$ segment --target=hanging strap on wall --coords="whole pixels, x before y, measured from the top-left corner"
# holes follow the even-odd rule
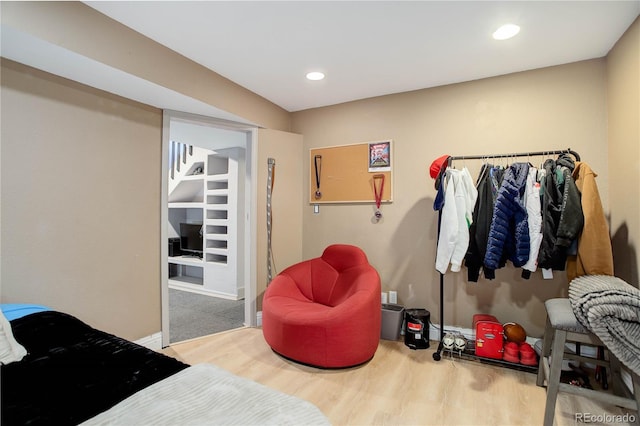
[[[322,161],[322,156],[320,155],[315,155],[314,158],[314,166],[316,186],[316,190],[314,195],[316,199],[320,199],[322,196],[322,194],[320,190]]]
[[[275,163],[275,158],[268,158],[267,194],[266,202],[267,234],[267,286],[272,280],[273,271],[272,264],[273,255],[272,257],[272,195],[274,183]]]
[[[373,176],[373,185],[376,208],[375,215],[376,220],[380,220],[382,217],[382,213],[380,210],[384,188],[384,184],[385,176],[384,174],[377,174]]]

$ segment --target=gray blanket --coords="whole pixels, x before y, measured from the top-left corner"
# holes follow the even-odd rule
[[[593,332],[622,363],[640,376],[640,290],[618,278],[610,276],[593,275],[578,277],[569,284],[569,297],[574,313],[581,324]]]
[[[179,372],[138,392],[111,408],[84,422],[81,426],[191,426],[220,425],[263,426],[268,425],[279,426],[317,425],[326,426],[330,425],[328,418],[313,404],[300,398],[286,394],[253,381],[233,374],[211,364],[197,364]]]

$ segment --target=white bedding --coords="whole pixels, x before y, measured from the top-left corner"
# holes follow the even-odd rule
[[[86,421],[83,425],[252,425],[329,425],[329,421],[316,406],[306,401],[267,387],[256,382],[236,376],[211,364],[198,364],[181,371],[140,391],[108,410]]]

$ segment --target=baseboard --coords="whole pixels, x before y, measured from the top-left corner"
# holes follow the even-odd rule
[[[160,331],[151,335],[143,337],[144,338],[139,339],[134,342],[149,349],[156,351],[162,349],[162,335]]]
[[[216,297],[228,300],[232,300],[236,301],[244,299],[244,288],[238,289],[238,294],[233,294],[211,290],[198,285],[191,284],[178,281],[174,280],[169,280],[169,285],[167,286],[171,289],[185,291],[198,294],[212,297]]]
[[[448,332],[458,333],[463,335],[467,340],[473,339],[475,333],[472,329],[460,327],[453,326],[449,326],[445,324],[444,331],[444,335]],[[440,341],[440,325],[436,324],[430,323],[430,332],[429,336],[431,340]]]

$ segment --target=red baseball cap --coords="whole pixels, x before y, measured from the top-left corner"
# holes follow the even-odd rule
[[[433,161],[430,167],[430,175],[433,179],[437,179],[440,174],[447,166],[448,161],[450,157],[449,155],[444,155],[440,157]]]

